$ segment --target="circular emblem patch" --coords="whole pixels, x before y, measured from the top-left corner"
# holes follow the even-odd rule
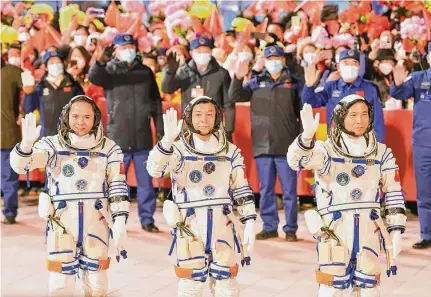
[[[357,189],[352,190],[352,192],[350,194],[351,198],[356,201],[361,199],[362,193],[362,191],[361,190],[356,188]]]
[[[205,164],[203,168],[205,173],[210,174],[215,171],[215,164],[213,162],[209,162]]]
[[[84,191],[87,187],[87,181],[83,179],[78,180],[75,184],[76,186],[76,188],[80,191]]]
[[[362,176],[365,172],[365,167],[360,165],[355,166],[352,170],[352,175],[356,177],[358,177]]]
[[[197,170],[193,170],[189,175],[189,177],[191,181],[191,182],[195,183],[199,183],[202,179],[202,174],[201,172]]]
[[[63,175],[67,177],[70,177],[74,175],[74,167],[72,165],[68,164],[63,166],[62,171]]]
[[[348,174],[344,172],[343,172],[339,174],[338,174],[336,179],[338,184],[342,186],[346,186],[350,181],[350,178]]]
[[[78,164],[82,169],[86,167],[88,164],[88,159],[84,157],[80,157],[78,160]]]
[[[207,196],[212,196],[214,194],[215,190],[214,186],[212,185],[206,185],[204,188],[204,194]]]

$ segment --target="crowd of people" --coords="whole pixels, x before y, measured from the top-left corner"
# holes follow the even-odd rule
[[[106,134],[123,150],[126,173],[132,159],[138,164],[144,164],[153,145],[150,120],[154,119],[158,140],[163,137],[162,100],[180,104],[183,110],[193,99],[204,95],[214,99],[224,110],[224,127],[229,141],[233,139],[236,102],[251,101],[253,155],[256,160],[260,183],[260,214],[264,222],[263,230],[257,235],[257,239],[276,238],[279,221],[274,190],[276,172],[280,178],[286,219],[284,230],[287,241],[296,241],[297,215],[296,172],[286,165],[285,155],[289,146],[301,131],[300,112],[302,104],[307,103],[314,107],[326,106],[328,124],[338,100],[350,94],[362,95],[373,107],[373,124],[379,141],[384,143],[385,135],[383,109],[412,108],[413,104],[421,104],[421,108],[415,108],[414,151],[422,241],[417,247],[431,247],[431,195],[426,186],[431,176],[429,145],[426,140],[430,135],[430,122],[425,115],[428,110],[430,81],[428,72],[431,56],[429,21],[431,7],[427,1],[353,1],[346,10],[339,12],[336,2],[327,5],[324,1],[254,1],[233,19],[230,28],[223,28],[221,10],[228,8],[206,1],[155,1],[144,4],[139,1],[113,1],[106,10],[92,6],[81,12],[80,5],[64,3],[57,13],[48,5],[26,0],[13,5],[11,1],[2,1],[1,17],[2,79],[2,190],[5,201],[4,214],[8,223],[13,223],[17,214],[17,176],[8,165],[10,152],[21,138],[20,119],[28,112],[38,112],[44,137],[57,134],[57,123],[64,106],[76,95],[85,94],[97,103],[99,98],[106,98],[107,106],[102,112],[107,129]],[[144,166],[135,166],[139,215],[143,230],[159,232],[152,216],[157,205],[151,177]]]

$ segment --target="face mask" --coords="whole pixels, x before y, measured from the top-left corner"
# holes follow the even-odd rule
[[[380,63],[378,67],[379,69],[385,76],[391,73],[393,69],[393,66],[391,64],[385,63]]]
[[[22,66],[21,65],[21,59],[18,57],[9,57],[8,59],[8,63],[12,65],[14,65],[18,67]]]
[[[255,20],[260,23],[264,20],[265,16],[266,15],[261,14],[257,14],[259,15],[255,15]]]
[[[304,61],[308,64],[312,64],[316,57],[316,54],[314,53],[307,53],[303,55],[303,57]]]
[[[127,49],[119,51],[118,56],[119,60],[124,61],[128,63],[130,63],[135,59],[136,55],[136,50],[134,49]]]
[[[87,37],[83,35],[77,35],[75,36],[74,37],[74,41],[75,45],[80,46],[84,46],[86,43]]]
[[[241,61],[246,60],[250,61],[254,58],[253,57],[252,53],[248,52],[239,52],[238,57],[239,60]]]
[[[63,65],[62,63],[55,63],[57,64],[52,64],[48,65],[48,74],[53,77],[57,77],[62,74],[63,74],[64,70]]]
[[[23,42],[28,41],[30,38],[30,34],[26,32],[23,32],[19,34],[18,37],[18,41]]]
[[[340,74],[344,81],[353,81],[358,77],[359,73],[359,67],[355,66],[340,65]]]
[[[270,74],[276,74],[280,72],[283,68],[283,65],[281,61],[279,60],[265,60],[265,67]]]
[[[206,65],[210,62],[211,58],[211,54],[203,53],[197,53],[193,55],[193,59],[197,65],[202,66]]]

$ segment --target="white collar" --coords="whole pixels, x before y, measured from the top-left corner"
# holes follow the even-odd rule
[[[72,146],[75,147],[79,149],[87,149],[96,146],[96,139],[94,134],[88,134],[83,136],[79,136],[74,133],[69,132],[69,138]]]
[[[193,135],[193,139],[195,147],[195,149],[204,153],[208,154],[215,153],[218,149],[219,143],[217,139],[214,135],[211,135],[209,139],[206,141],[202,140],[199,138],[194,134]]]
[[[342,133],[343,145],[351,155],[360,156],[366,155],[365,154],[367,150],[367,144],[365,138],[366,137],[352,138],[347,135],[348,134]]]

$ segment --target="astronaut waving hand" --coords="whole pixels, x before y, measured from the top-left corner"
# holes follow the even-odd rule
[[[222,124],[222,110],[215,101],[208,97],[202,96],[191,101],[184,111],[182,120],[177,122],[177,112],[172,108],[163,115],[165,135],[150,153],[147,165],[148,172],[154,177],[160,177],[170,172],[172,183],[173,201],[165,200],[163,212],[168,225],[174,228],[174,240],[171,250],[176,246],[178,263],[175,267],[176,274],[180,279],[177,296],[201,296],[202,290],[209,276],[214,296],[239,296],[239,288],[235,278],[238,272],[237,253],[241,253],[241,265],[250,265],[250,259],[248,254],[252,249],[254,242],[254,225],[256,217],[254,197],[245,175],[245,166],[239,148],[227,141]],[[233,224],[232,203],[237,204],[241,223],[245,224],[243,241]]]
[[[46,191],[39,196],[39,216],[47,220],[47,244],[48,256],[47,265],[49,272],[49,296],[72,296],[77,272],[82,269],[85,296],[106,296],[108,283],[107,270],[111,264],[108,254],[109,235],[112,229],[113,240],[118,252],[117,260],[128,257],[123,245],[126,235],[126,222],[129,212],[128,188],[123,168],[123,155],[121,149],[111,140],[103,136],[103,129],[100,110],[91,98],[81,95],[73,98],[63,109],[58,126],[58,135],[45,137],[37,141],[40,134],[40,126],[36,127],[36,119],[33,113],[28,114],[22,119],[23,135],[22,142],[17,144],[11,154],[11,167],[18,173],[26,173],[37,168],[46,168],[47,177],[46,184]]]
[[[373,128],[373,108],[362,96],[350,95],[343,98],[335,107],[327,141],[312,141],[319,122],[319,113],[314,118],[310,104],[304,105],[301,115],[304,131],[289,148],[287,158],[289,164],[294,170],[309,169],[315,170],[317,211],[311,210],[305,213],[306,222],[310,231],[318,241],[318,254],[319,268],[316,272],[316,280],[320,283],[318,297],[341,296],[343,290],[351,288],[362,296],[380,296],[376,286],[380,283],[380,264],[378,258],[381,248],[386,251],[387,267],[386,274],[396,274],[395,259],[401,250],[401,234],[405,229],[406,220],[404,198],[400,183],[398,169],[391,149],[377,141]],[[385,204],[386,226],[380,216],[379,190],[380,184],[386,198]]]

